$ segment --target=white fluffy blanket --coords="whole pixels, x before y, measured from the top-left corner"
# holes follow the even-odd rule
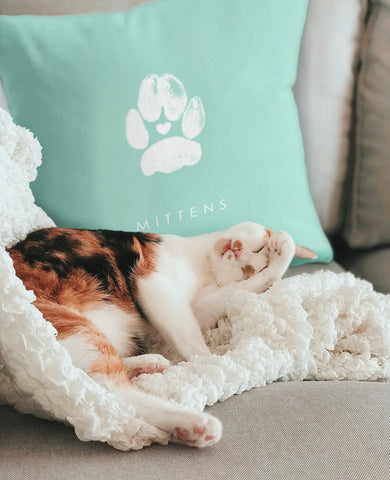
[[[238,393],[279,380],[388,380],[390,376],[390,297],[374,292],[371,285],[347,273],[343,274],[322,271],[312,274],[305,274],[281,280],[267,292],[259,295],[239,291],[229,304],[228,318],[221,319],[217,328],[208,333],[208,343],[215,354],[210,358],[200,357],[169,367],[163,374],[143,375],[133,381],[137,387],[186,406],[200,409]],[[27,184],[35,177],[35,168],[40,162],[40,149],[31,147],[36,141],[29,132],[15,126],[5,112],[0,110],[0,181],[6,178],[0,193],[0,202],[8,201],[9,208],[0,207],[0,402],[13,405],[20,411],[58,420],[72,424],[80,440],[101,440],[121,450],[138,449],[153,442],[167,443],[168,439],[165,433],[134,417],[134,409],[103,389],[83,372],[74,367],[65,349],[56,341],[54,329],[31,303],[34,299],[33,292],[28,292],[15,274],[11,260],[3,247],[14,242],[32,230],[53,223],[34,203]],[[20,173],[13,177],[12,168]],[[174,359],[171,353],[159,351]]]

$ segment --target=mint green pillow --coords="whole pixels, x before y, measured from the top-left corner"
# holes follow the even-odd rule
[[[43,164],[32,187],[37,201],[59,226],[147,231],[192,235],[225,228],[236,223],[249,220],[264,224],[275,230],[288,230],[297,242],[317,251],[320,261],[331,261],[332,251],[321,227],[309,193],[298,114],[292,91],[295,80],[300,43],[308,0],[158,0],[122,13],[51,17],[36,16],[0,17],[0,73],[14,121],[32,130],[43,146]]]

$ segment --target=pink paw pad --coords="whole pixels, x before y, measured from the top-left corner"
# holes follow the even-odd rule
[[[206,431],[206,426],[196,426],[193,428],[193,432],[198,435],[203,435]]]
[[[193,446],[198,445],[199,441],[207,431],[207,426],[195,426],[190,430],[178,427],[175,430],[175,435],[179,440],[188,445]],[[206,435],[203,439],[203,445],[205,441],[205,443],[209,445],[213,444],[217,441],[217,437],[214,435]]]
[[[166,370],[167,366],[159,364],[153,363],[152,364],[148,364],[144,366],[141,368],[136,368],[134,372],[136,376],[143,374],[162,373]]]
[[[184,442],[188,441],[190,437],[189,432],[188,430],[181,428],[177,427],[175,431],[175,436],[180,440],[183,442]]]
[[[145,373],[160,373],[166,370],[167,366],[162,365],[157,363],[153,363],[145,366]]]

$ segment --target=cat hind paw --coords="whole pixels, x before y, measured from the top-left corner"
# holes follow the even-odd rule
[[[202,448],[215,444],[220,440],[222,433],[222,426],[218,419],[210,415],[202,414],[202,420],[197,419],[193,422],[189,421],[188,425],[179,426],[174,429],[173,436],[181,442],[187,444],[185,445]]]
[[[170,366],[170,362],[165,358],[161,355],[157,354],[147,354],[139,356],[124,358],[123,360],[126,367],[130,378],[138,376],[142,374],[162,373]]]

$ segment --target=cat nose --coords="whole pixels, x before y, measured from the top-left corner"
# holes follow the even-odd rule
[[[233,252],[235,256],[236,260],[238,260],[240,258],[242,251],[241,247],[240,249],[236,248],[231,250],[233,251]]]

